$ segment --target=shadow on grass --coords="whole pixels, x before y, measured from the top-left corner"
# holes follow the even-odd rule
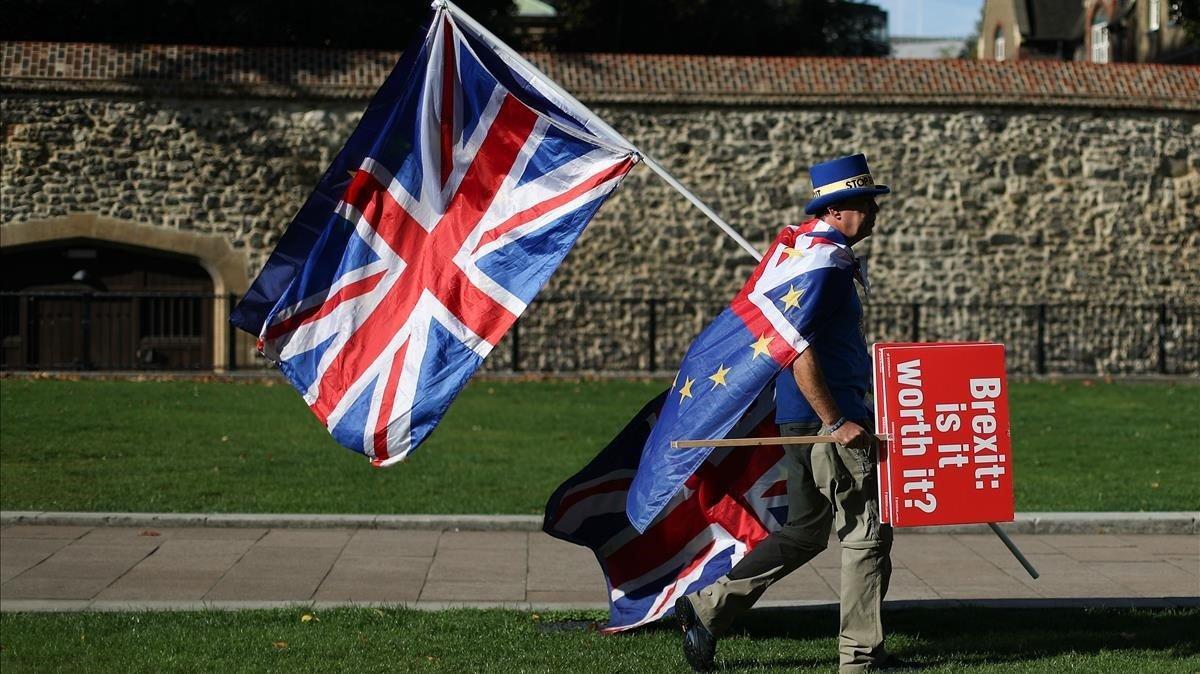
[[[1060,656],[1102,656],[1121,661],[1154,651],[1173,660],[1200,655],[1200,609],[1028,608],[996,608],[960,607],[884,609],[889,650],[925,666],[1007,664],[1044,660]],[[740,619],[726,637],[743,637],[754,640],[782,639],[803,642],[833,641],[838,629],[837,608],[758,609]],[[826,658],[718,658],[721,669],[798,668],[826,667],[836,662],[834,651]],[[663,621],[652,629],[674,631],[674,623]]]
[[[728,671],[745,670],[760,670],[767,666],[772,669],[793,670],[821,669],[826,670],[837,665],[837,658],[833,655],[823,659],[787,658],[757,659],[743,659],[733,658],[723,659],[718,655],[717,659],[719,669]]]
[[[1110,667],[1154,653],[1172,660],[1200,655],[1200,608],[1032,608],[930,607],[884,609],[884,624],[888,632],[888,650],[927,667],[952,667],[1031,663],[1061,656],[1098,657],[1097,666]],[[805,657],[818,642],[833,645],[838,629],[837,607],[759,608],[739,619],[727,636],[758,640],[779,639],[797,641],[797,656],[771,657],[718,656],[719,668],[729,670],[770,668],[825,668],[836,664],[836,648],[829,649],[827,657]],[[649,633],[677,631],[672,618],[646,628]]]

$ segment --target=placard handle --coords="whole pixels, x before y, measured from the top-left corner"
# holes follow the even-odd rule
[[[702,440],[677,440],[670,443],[671,448],[722,447],[743,447],[798,444],[811,444],[825,442],[835,442],[834,436],[826,435],[814,435],[810,436],[756,437]],[[877,440],[886,441],[886,435],[876,435]]]

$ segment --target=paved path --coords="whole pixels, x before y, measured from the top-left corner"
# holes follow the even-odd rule
[[[422,530],[180,527],[144,528],[19,525],[0,528],[0,609],[7,611],[151,608],[237,608],[307,602],[324,605],[351,603],[398,603],[436,609],[451,605],[498,605],[541,608],[606,606],[604,581],[590,551],[536,533],[513,531],[438,531]],[[1018,535],[1013,537],[1042,575],[1037,581],[1029,578],[996,537],[988,534],[899,534],[893,552],[895,568],[888,600],[1004,600],[1033,603],[1050,600],[1119,599],[1131,603],[1200,604],[1200,535]],[[839,550],[835,540],[827,551],[768,591],[763,605],[831,603],[837,601]]]

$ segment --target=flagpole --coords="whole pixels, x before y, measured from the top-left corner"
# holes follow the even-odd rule
[[[593,126],[604,133],[599,134],[620,141],[641,158],[647,166],[696,207],[757,261],[761,260],[762,254],[734,229],[681,183],[654,159],[641,150],[543,72],[476,21],[450,0],[434,0],[431,7],[447,9],[458,20],[485,39],[486,43],[503,59],[515,61],[525,69],[541,78],[542,83],[571,105],[575,110],[586,115],[587,126]]]

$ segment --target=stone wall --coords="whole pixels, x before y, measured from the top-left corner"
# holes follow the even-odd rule
[[[596,111],[674,173],[755,245],[764,246],[781,226],[801,221],[811,190],[806,167],[815,161],[861,150],[869,156],[877,181],[891,185],[874,237],[858,246],[870,261],[874,303],[895,319],[875,326],[877,337],[907,338],[911,321],[890,305],[1136,304],[1192,307],[1171,321],[1166,334],[1181,371],[1198,371],[1196,294],[1200,275],[1200,111],[971,104],[962,104],[829,106],[761,104],[663,104],[599,102]],[[9,89],[0,105],[3,132],[0,235],[6,225],[85,212],[147,225],[220,235],[247,252],[251,279],[287,223],[357,120],[363,101],[291,98],[90,95]],[[739,288],[753,267],[751,258],[645,167],[637,167],[595,219],[543,294],[554,297],[658,298],[656,367],[667,370],[700,325]],[[523,323],[522,363],[526,368],[643,369],[649,366],[647,305],[633,303],[599,316],[573,301],[536,302]],[[1119,327],[1134,336],[1106,338],[1104,318],[1063,318],[1098,343],[1081,347],[1097,368],[1114,371],[1153,370],[1154,346],[1128,347],[1156,328],[1141,317]],[[1001,338],[1013,328],[1013,318],[996,312],[929,338]],[[570,347],[560,342],[571,327],[596,338]],[[505,367],[509,347],[501,345],[491,366]]]
[[[810,193],[809,162],[859,150],[867,152],[877,179],[892,186],[875,236],[859,246],[870,259],[876,300],[900,302],[1156,302],[1188,299],[1200,282],[1200,115],[1070,111],[861,109],[825,110],[603,107],[597,110],[649,154],[656,157],[754,243],[764,245],[781,226],[801,221]],[[144,101],[13,96],[0,105],[5,132],[2,207],[5,224],[84,211],[164,227],[219,234],[251,251],[252,274],[265,259],[277,237],[358,118],[358,105],[169,100]],[[754,265],[751,259],[649,170],[639,166],[599,214],[552,283],[550,292],[705,299],[735,292]]]
[[[227,236],[236,248],[249,249],[252,278],[269,254],[277,238],[355,124],[362,104],[314,105],[297,102],[178,99],[71,98],[16,95],[0,101],[0,122],[4,129],[2,190],[0,196],[3,224],[60,217],[77,210],[149,225]]]

